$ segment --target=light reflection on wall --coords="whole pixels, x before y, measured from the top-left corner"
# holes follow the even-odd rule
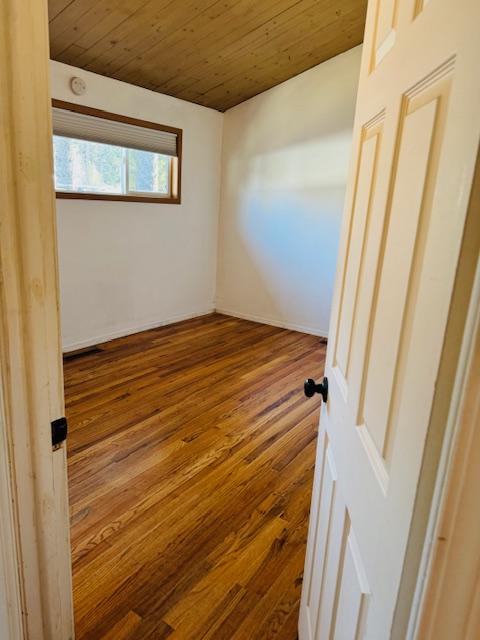
[[[291,326],[323,335],[327,335],[334,281],[340,226],[348,171],[355,101],[361,50],[356,48],[227,112],[224,123],[223,182],[220,222],[219,261],[217,283],[217,308],[276,324]]]

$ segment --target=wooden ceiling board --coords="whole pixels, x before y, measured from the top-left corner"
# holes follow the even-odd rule
[[[133,3],[128,0],[103,0],[89,6],[91,2],[84,2],[81,8],[74,2],[60,15],[50,22],[50,34],[52,55],[62,55],[74,42],[75,46],[87,51],[122,22],[135,15],[136,9]]]
[[[305,14],[287,20],[284,31],[277,29],[274,35],[270,35],[270,31],[260,32],[256,30],[243,39],[240,49],[235,43],[225,48],[220,61],[215,58],[202,64],[190,77],[192,81],[188,82],[188,74],[177,72],[178,81],[171,84],[168,80],[159,84],[165,92],[177,93],[182,92],[189,99],[204,97],[217,99],[224,94],[227,107],[270,87],[292,77],[290,61],[294,58],[302,71],[337,54],[337,39],[328,21],[320,21],[320,29],[314,20],[308,21]],[[217,79],[217,85],[209,87],[205,79],[213,76]],[[286,31],[290,33],[290,46],[284,47]],[[355,46],[356,42],[347,47]]]
[[[241,4],[242,11],[240,13],[238,0],[226,0],[221,4],[223,8],[235,15],[235,20],[229,25],[224,25],[224,16],[220,11],[217,3],[208,8],[203,15],[202,24],[197,27],[187,25],[188,33],[188,39],[183,28],[168,35],[166,40],[156,44],[156,48],[161,49],[162,59],[162,68],[158,69],[158,63],[139,64],[142,60],[134,60],[122,68],[122,72],[133,73],[140,66],[142,73],[149,74],[154,68],[158,75],[163,73],[166,78],[177,78],[180,72],[184,78],[186,72],[193,66],[198,65],[202,66],[209,62],[215,61],[217,55],[220,61],[230,46],[238,52],[238,40],[254,30],[260,25],[269,21],[271,17],[271,9],[262,5],[258,6],[258,0],[244,0]],[[277,9],[280,13],[284,8],[291,7],[292,0],[277,0]],[[161,76],[157,77],[157,81],[161,81]]]
[[[170,32],[186,28],[186,24],[192,20],[201,21],[201,16],[205,8],[219,0],[206,0],[202,3],[197,0],[150,0],[139,8],[130,20],[124,20],[116,27],[108,32],[88,50],[90,60],[83,67],[102,75],[113,76],[113,73],[141,55],[163,40]]]
[[[170,58],[170,63],[162,58],[163,68],[151,64],[145,65],[135,64],[130,66],[130,71],[127,77],[133,77],[133,73],[139,70],[143,74],[149,74],[154,80],[156,86],[164,85],[166,79],[173,77],[183,80],[187,73],[196,67],[198,72],[192,77],[196,80],[205,80],[207,85],[211,85],[211,78],[216,76],[216,71],[231,73],[234,69],[229,69],[226,65],[232,57],[242,58],[250,52],[250,48],[256,47],[257,43],[272,40],[283,32],[283,40],[286,36],[285,31],[290,31],[289,22],[295,19],[299,9],[291,7],[291,0],[278,1],[277,5],[286,5],[285,9],[274,18],[275,24],[274,34],[270,35],[273,19],[263,20],[259,10],[253,11],[255,7],[255,0],[246,0],[243,5],[252,5],[239,25],[233,25],[233,29],[223,27],[219,20],[210,20],[210,33],[196,46],[194,54],[188,55],[184,58]],[[171,46],[169,51],[174,51],[177,47]],[[173,36],[178,34],[172,34],[170,40],[172,44]],[[231,0],[231,4],[235,4],[235,0]],[[311,4],[306,0],[303,4]],[[265,18],[269,15],[264,13]],[[185,47],[185,38],[183,37]]]
[[[63,10],[70,4],[71,0],[48,0],[48,6],[49,20],[51,21],[59,13]]]
[[[300,37],[282,51],[274,46],[254,48],[245,57],[226,62],[237,71],[234,76],[227,79],[221,84],[206,91],[204,95],[207,100],[223,100],[225,109],[268,89],[292,77],[291,70],[290,61],[294,56],[299,69],[298,74],[334,56],[339,54],[337,40],[333,35],[329,35],[328,28],[322,28],[312,33],[310,39]],[[253,86],[254,78],[259,82],[255,91]],[[348,46],[345,50],[360,43],[361,41]],[[255,75],[250,72],[251,68],[255,69]],[[269,78],[274,78],[274,82],[270,82]],[[183,93],[187,96],[188,90]],[[264,55],[269,52],[270,56]]]
[[[94,72],[223,111],[312,67],[362,42],[367,0],[64,0],[63,0],[49,0],[51,58]]]
[[[96,45],[101,47],[92,52],[94,57],[108,48],[108,44],[114,37],[115,29],[119,29],[124,24],[126,28],[123,33],[124,37],[137,26],[143,28],[144,26],[139,18],[154,20],[158,21],[159,17],[152,14],[148,19],[147,12],[150,5],[152,12],[157,8],[160,16],[172,0],[145,0],[141,2],[137,0],[81,0],[69,0],[70,4],[50,22],[50,42],[52,55],[62,55],[70,45],[75,44],[81,47],[87,51]]]
[[[134,14],[133,20],[120,20],[107,34],[98,39],[90,46],[83,46],[81,55],[77,58],[71,48],[76,45],[72,44],[59,55],[63,59],[72,61],[68,63],[88,69],[94,63],[98,73],[107,76],[108,66],[119,62],[124,57],[126,61],[132,58],[132,50],[135,50],[134,41],[137,33],[136,41],[140,45],[148,39],[148,30],[144,22],[136,19]],[[152,35],[152,43],[159,36]],[[149,21],[157,19],[153,15]],[[165,10],[169,2],[165,2]],[[154,3],[158,6],[158,2]]]

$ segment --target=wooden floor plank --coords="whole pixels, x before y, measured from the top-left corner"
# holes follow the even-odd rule
[[[65,395],[70,428],[68,451],[75,611],[77,639],[138,638],[203,639],[262,638],[295,639],[315,454],[319,399],[302,397],[303,378],[322,376],[326,346],[321,338],[215,314],[121,338],[65,360]]]

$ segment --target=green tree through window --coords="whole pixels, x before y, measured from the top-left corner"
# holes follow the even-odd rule
[[[168,194],[169,188],[169,157],[139,150],[128,149],[129,191],[149,193],[153,192]]]
[[[169,196],[170,174],[170,157],[152,152],[129,149],[112,145],[54,135],[55,187],[57,191],[68,191],[82,193],[100,193],[113,195],[135,193],[164,196]]]

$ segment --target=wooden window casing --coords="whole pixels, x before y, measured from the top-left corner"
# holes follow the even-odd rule
[[[56,198],[64,199],[118,201],[141,202],[171,204],[181,204],[182,149],[183,130],[182,129],[117,114],[86,106],[53,99],[52,106],[56,108],[72,111],[83,114],[149,129],[174,133],[177,137],[177,157],[170,157],[170,168],[169,173],[170,183],[168,196],[152,196],[140,194],[119,194],[87,193],[64,191],[56,191]]]

